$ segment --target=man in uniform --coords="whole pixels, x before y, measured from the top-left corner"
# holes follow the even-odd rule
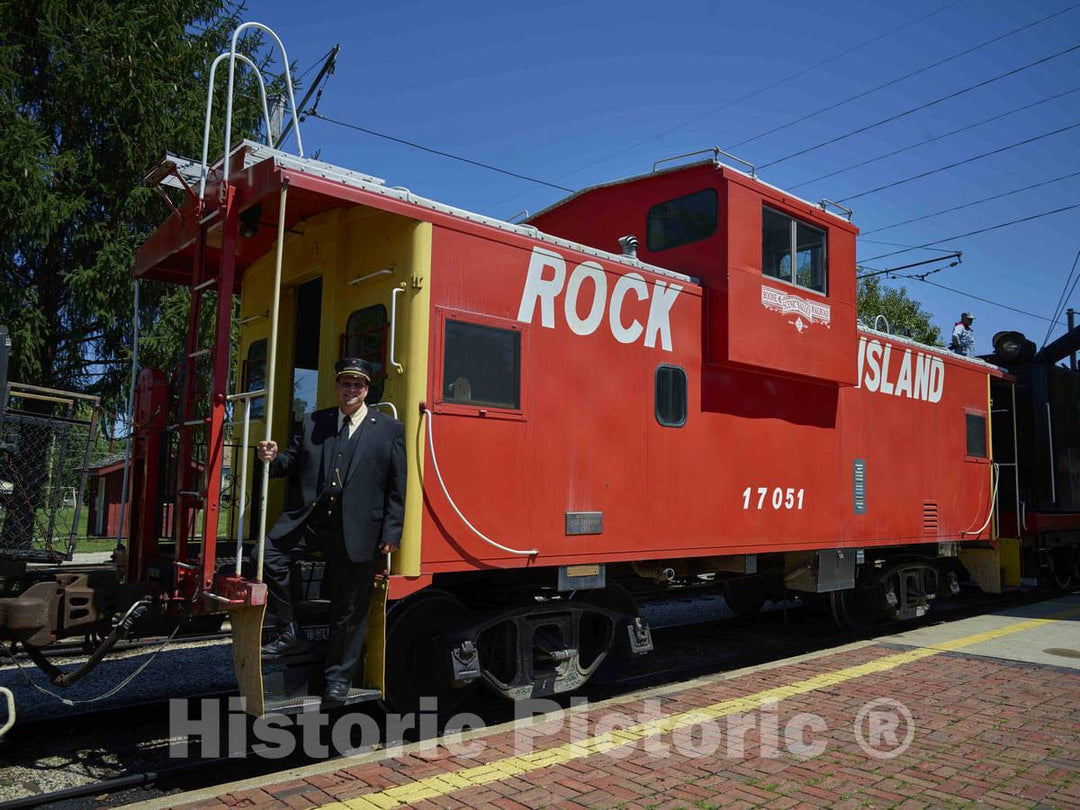
[[[262,648],[264,658],[275,658],[309,648],[294,617],[289,585],[290,565],[294,559],[317,548],[326,560],[322,591],[330,599],[330,632],[325,669],[324,707],[343,704],[360,662],[376,565],[376,552],[391,553],[401,543],[406,483],[406,462],[403,424],[365,405],[373,370],[369,363],[358,358],[344,358],[335,365],[338,406],[307,414],[287,449],[279,452],[276,441],[258,443],[258,459],[270,462],[270,476],[288,476],[285,510],[267,534],[263,571],[270,595],[270,607],[278,622],[277,638]]]
[[[971,313],[963,312],[960,320],[954,326],[950,346],[953,352],[966,356],[973,356],[975,340],[972,325],[974,317]]]

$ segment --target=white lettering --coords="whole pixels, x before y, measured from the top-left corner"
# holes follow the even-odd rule
[[[660,336],[662,350],[671,352],[672,348],[669,317],[671,308],[682,289],[680,285],[673,284],[669,286],[663,281],[655,281],[653,295],[651,301],[644,343],[646,347],[653,348],[656,344],[656,336]]]
[[[881,344],[875,340],[871,340],[866,350],[866,362],[868,369],[865,381],[867,390],[874,392],[878,391],[880,384],[880,377],[879,360],[882,350]]]
[[[886,344],[884,348],[884,353],[881,366],[881,375],[880,392],[883,394],[893,394],[893,385],[888,379],[889,364],[891,353],[891,345]]]
[[[517,318],[522,323],[533,323],[539,304],[541,326],[550,329],[555,328],[556,299],[565,292],[562,308],[567,325],[574,334],[586,336],[595,333],[605,319],[606,308],[608,325],[613,336],[619,343],[628,344],[641,340],[646,348],[655,348],[658,342],[663,351],[672,351],[671,310],[683,287],[666,281],[653,281],[650,301],[650,285],[641,274],[632,272],[616,276],[608,306],[608,275],[600,261],[586,261],[576,266],[567,280],[566,260],[553,250],[537,246],[532,249]],[[639,303],[649,301],[648,317],[646,323],[631,315],[627,324],[623,312],[627,297],[631,291]],[[592,298],[585,316],[580,315],[582,288],[587,278],[592,281]]]
[[[935,403],[941,401],[944,385],[945,367],[942,358],[905,348],[896,347],[898,353],[903,351],[895,381],[889,380],[889,370],[893,346],[860,337],[858,353],[858,376],[856,388],[864,387],[869,391],[895,396],[903,396]]]
[[[905,395],[910,398],[912,396],[911,375],[911,350],[905,349],[904,355],[895,388],[894,395],[897,396]]]
[[[603,269],[597,262],[587,261],[577,266],[573,272],[567,285],[564,306],[567,323],[573,333],[580,335],[589,335],[595,331],[603,318],[607,295],[607,280]],[[579,317],[577,306],[582,283],[587,278],[592,279],[594,286],[593,300],[588,315],[583,319]]]
[[[919,353],[916,359],[915,376],[912,397],[925,400],[929,397],[932,359],[929,355]]]
[[[633,290],[639,302],[648,299],[648,287],[643,277],[635,273],[628,273],[617,280],[612,291],[609,315],[609,324],[613,335],[618,342],[625,344],[631,343],[637,340],[645,329],[637,319],[633,319],[628,327],[624,327],[621,315],[622,308],[627,292]]]
[[[945,372],[943,359],[935,357],[931,361],[932,365],[930,389],[928,399],[929,402],[936,403],[941,400],[943,392],[944,376]]]
[[[538,299],[541,306],[541,323],[544,328],[554,328],[555,297],[561,292],[565,281],[566,271],[565,261],[559,254],[541,247],[534,247],[530,259],[527,277],[517,318],[520,322],[531,323]],[[545,267],[549,267],[554,271],[551,279],[545,280],[542,275]]]

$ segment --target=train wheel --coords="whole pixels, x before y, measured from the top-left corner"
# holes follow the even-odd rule
[[[590,683],[604,684],[616,682],[627,669],[633,656],[625,628],[620,626],[616,628],[615,634],[605,659],[589,679]],[[577,591],[572,594],[571,599],[584,602],[635,617],[639,615],[638,606],[632,594],[623,586],[616,584],[609,584],[605,588],[596,590]]]
[[[1078,580],[1076,555],[1068,547],[1062,546],[1051,551],[1048,560],[1050,581],[1054,588],[1064,591],[1069,591]]]
[[[472,613],[459,599],[448,592],[436,589],[427,589],[395,604],[387,617],[386,656],[386,694],[389,708],[400,713],[413,713],[419,710],[421,697],[437,698],[437,708],[440,713],[449,713],[464,700],[471,690],[467,687],[457,689],[452,683],[448,636],[468,626],[472,619]]]
[[[768,589],[764,578],[756,577],[729,580],[723,584],[723,595],[728,607],[739,617],[751,617],[760,614],[768,594]]]
[[[835,622],[840,628],[858,631],[864,631],[874,624],[879,614],[879,601],[873,597],[875,593],[869,589],[854,588],[830,592],[827,599]]]

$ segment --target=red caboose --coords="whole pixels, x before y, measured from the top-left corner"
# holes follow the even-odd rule
[[[141,276],[176,279],[196,266],[192,286],[204,285],[229,260],[241,302],[240,393],[260,388],[265,375],[276,229],[264,223],[284,223],[279,375],[293,384],[280,386],[271,433],[282,439],[301,411],[331,402],[333,360],[347,353],[367,357],[383,372],[372,395],[406,423],[411,463],[405,537],[388,582],[387,649],[370,637],[367,680],[401,704],[478,680],[511,697],[573,690],[608,658],[649,649],[648,631],[637,617],[633,592],[640,587],[723,587],[733,607],[750,610],[785,589],[829,595],[838,618],[849,623],[883,610],[895,617],[919,616],[943,589],[955,588],[959,545],[994,542],[989,381],[1007,379],[997,367],[858,326],[855,310],[855,227],[847,220],[710,159],[583,191],[518,226],[428,201],[364,175],[246,143],[232,153],[229,191],[212,177],[205,200],[227,200],[218,218],[175,215],[142,249],[135,270]],[[207,587],[214,581],[202,544],[191,542],[172,588],[201,565]],[[162,544],[145,533],[133,560],[160,558]],[[255,535],[242,520],[232,527],[233,538]],[[281,504],[276,483],[270,489],[271,512]],[[289,187],[283,220],[279,203],[281,187]]]

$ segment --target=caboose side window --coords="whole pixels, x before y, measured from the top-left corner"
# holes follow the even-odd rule
[[[649,209],[646,222],[647,246],[650,251],[658,251],[676,247],[707,238],[715,232],[717,227],[717,193],[713,188],[700,191],[655,205]]]
[[[242,368],[243,388],[244,392],[259,390],[265,387],[267,347],[267,339],[261,339],[250,343]],[[265,397],[260,397],[252,400],[250,407],[250,419],[260,419],[264,416],[265,402]]]
[[[462,405],[521,410],[521,331],[447,319],[445,325],[444,359],[442,381],[442,402]]]
[[[655,416],[660,425],[670,427],[682,427],[687,421],[687,379],[685,371],[678,366],[662,365],[655,370]]]
[[[384,364],[387,339],[387,311],[384,305],[379,304],[367,307],[353,312],[348,318],[341,348],[341,357],[358,357],[371,363],[375,374],[371,382],[367,401],[373,403],[381,401],[386,379]]]
[[[826,232],[766,206],[763,210],[762,229],[762,274],[823,294],[827,292]]]
[[[987,458],[986,430],[987,426],[986,417],[980,414],[965,413],[966,429],[966,456],[974,458]]]

